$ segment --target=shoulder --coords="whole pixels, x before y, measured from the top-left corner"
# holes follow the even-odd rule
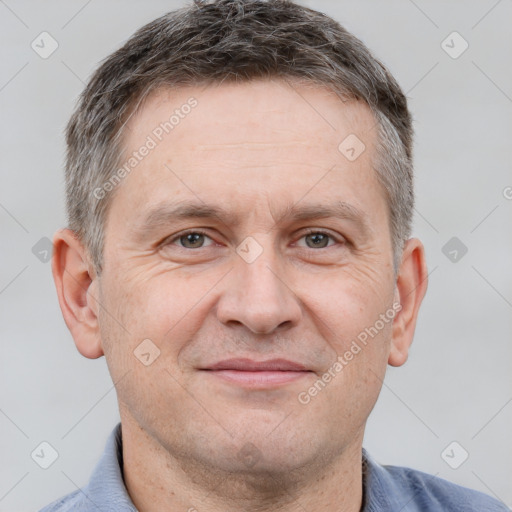
[[[508,511],[508,509],[504,504],[493,498],[485,494],[453,483],[441,478],[408,468],[392,466],[387,466],[386,469],[398,485],[416,494],[416,502],[421,505],[426,507],[430,506],[429,510],[443,510],[457,512],[499,512]]]
[[[88,510],[86,507],[85,499],[83,495],[79,489],[69,494],[58,499],[44,507],[38,512],[61,512],[82,511],[86,512]]]
[[[136,512],[136,509],[130,498],[124,483],[123,474],[121,425],[120,422],[113,430],[107,440],[103,454],[94,469],[89,481],[84,487],[62,497],[43,508],[38,512],[99,512]]]
[[[483,493],[457,485],[441,478],[419,471],[404,467],[392,466],[382,466],[377,463],[365,452],[364,456],[367,485],[367,510],[403,510],[403,512],[437,512],[441,511],[452,512],[509,512],[508,508],[501,502]]]

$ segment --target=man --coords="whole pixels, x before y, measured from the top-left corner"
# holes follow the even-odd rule
[[[223,511],[498,511],[506,508],[490,497],[410,469],[380,466],[362,447],[365,424],[380,392],[387,365],[405,364],[428,279],[422,242],[409,236],[413,205],[411,120],[405,97],[394,79],[361,42],[325,15],[287,1],[221,0],[212,3],[200,2],[168,14],[141,29],[102,64],[88,84],[68,127],[66,179],[69,227],[54,234],[53,272],[62,312],[80,353],[89,358],[105,356],[118,396],[121,423],[114,431],[88,485],[43,510]]]

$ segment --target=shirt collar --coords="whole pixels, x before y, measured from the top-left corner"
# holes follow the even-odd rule
[[[101,510],[109,511],[138,512],[132,501],[128,493],[124,482],[123,473],[123,461],[121,427],[121,423],[118,423],[108,438],[104,451],[94,470],[85,492],[86,496]]]

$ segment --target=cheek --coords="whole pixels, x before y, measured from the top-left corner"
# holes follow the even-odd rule
[[[106,355],[113,354],[108,359],[114,361],[119,370],[132,367],[137,361],[134,354],[143,340],[150,340],[160,352],[159,356],[174,367],[179,353],[200,327],[206,313],[205,306],[208,302],[208,295],[220,278],[214,273],[203,273],[194,276],[178,275],[179,269],[170,269],[158,264],[152,268],[124,269],[110,276],[104,287],[109,293],[102,298],[104,307],[100,316],[100,324]]]
[[[322,287],[309,299],[310,313],[318,331],[330,346],[332,354],[330,366],[326,369],[328,384],[328,389],[323,398],[329,402],[329,407],[343,415],[348,411],[359,411],[362,420],[373,406],[381,388],[387,365],[394,315],[392,282],[380,281],[374,278],[379,272],[350,269],[338,272],[336,279],[325,280]]]
[[[312,288],[307,280],[298,278],[295,282],[304,284],[297,284],[293,291],[303,300],[311,315],[317,318],[317,325],[327,339],[338,338],[341,349],[347,340],[356,338],[359,333],[372,325],[378,320],[380,315],[385,313],[391,308],[394,288],[391,280],[384,280],[377,270],[356,268],[354,266],[338,269],[330,275],[321,276],[315,276],[315,282]],[[379,330],[385,330],[383,325]]]
[[[121,408],[133,415],[139,424],[149,426],[169,418],[161,412],[170,410],[171,417],[179,417],[178,412],[183,412],[187,406],[187,397],[181,383],[183,377],[176,363],[178,353],[190,336],[187,312],[191,310],[191,306],[184,295],[173,293],[165,279],[157,280],[135,279],[122,281],[115,277],[109,285],[107,296],[104,296],[104,307],[100,313],[101,335],[105,350],[105,356],[112,379],[116,385],[116,390]]]
[[[309,388],[303,390],[299,398],[304,403],[316,410],[319,418],[327,410],[332,418],[336,418],[336,428],[354,432],[363,427],[378,398],[386,371],[391,327],[391,322],[378,332],[367,328],[356,331],[350,329],[350,321],[346,330],[344,325],[340,327],[340,333],[345,329],[342,335],[336,337],[331,343],[336,353],[335,358],[328,367]],[[348,330],[356,334],[350,336]]]
[[[110,301],[119,312],[125,324],[130,327],[134,334],[149,337],[154,336],[158,341],[167,332],[175,328],[187,315],[193,308],[199,297],[205,293],[206,283],[201,279],[181,279],[175,274],[175,270],[142,267],[133,272],[129,270],[115,277],[111,286],[112,291]]]

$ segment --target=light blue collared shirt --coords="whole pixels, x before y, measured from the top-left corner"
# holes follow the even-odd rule
[[[509,512],[508,508],[502,503],[482,493],[459,486],[437,477],[407,468],[392,466],[381,466],[371,458],[363,448],[363,512]],[[122,470],[123,466],[122,451],[121,422],[119,423],[109,436],[103,455],[95,468],[88,484],[83,488],[61,498],[44,508],[39,512],[137,512],[125,487]]]

